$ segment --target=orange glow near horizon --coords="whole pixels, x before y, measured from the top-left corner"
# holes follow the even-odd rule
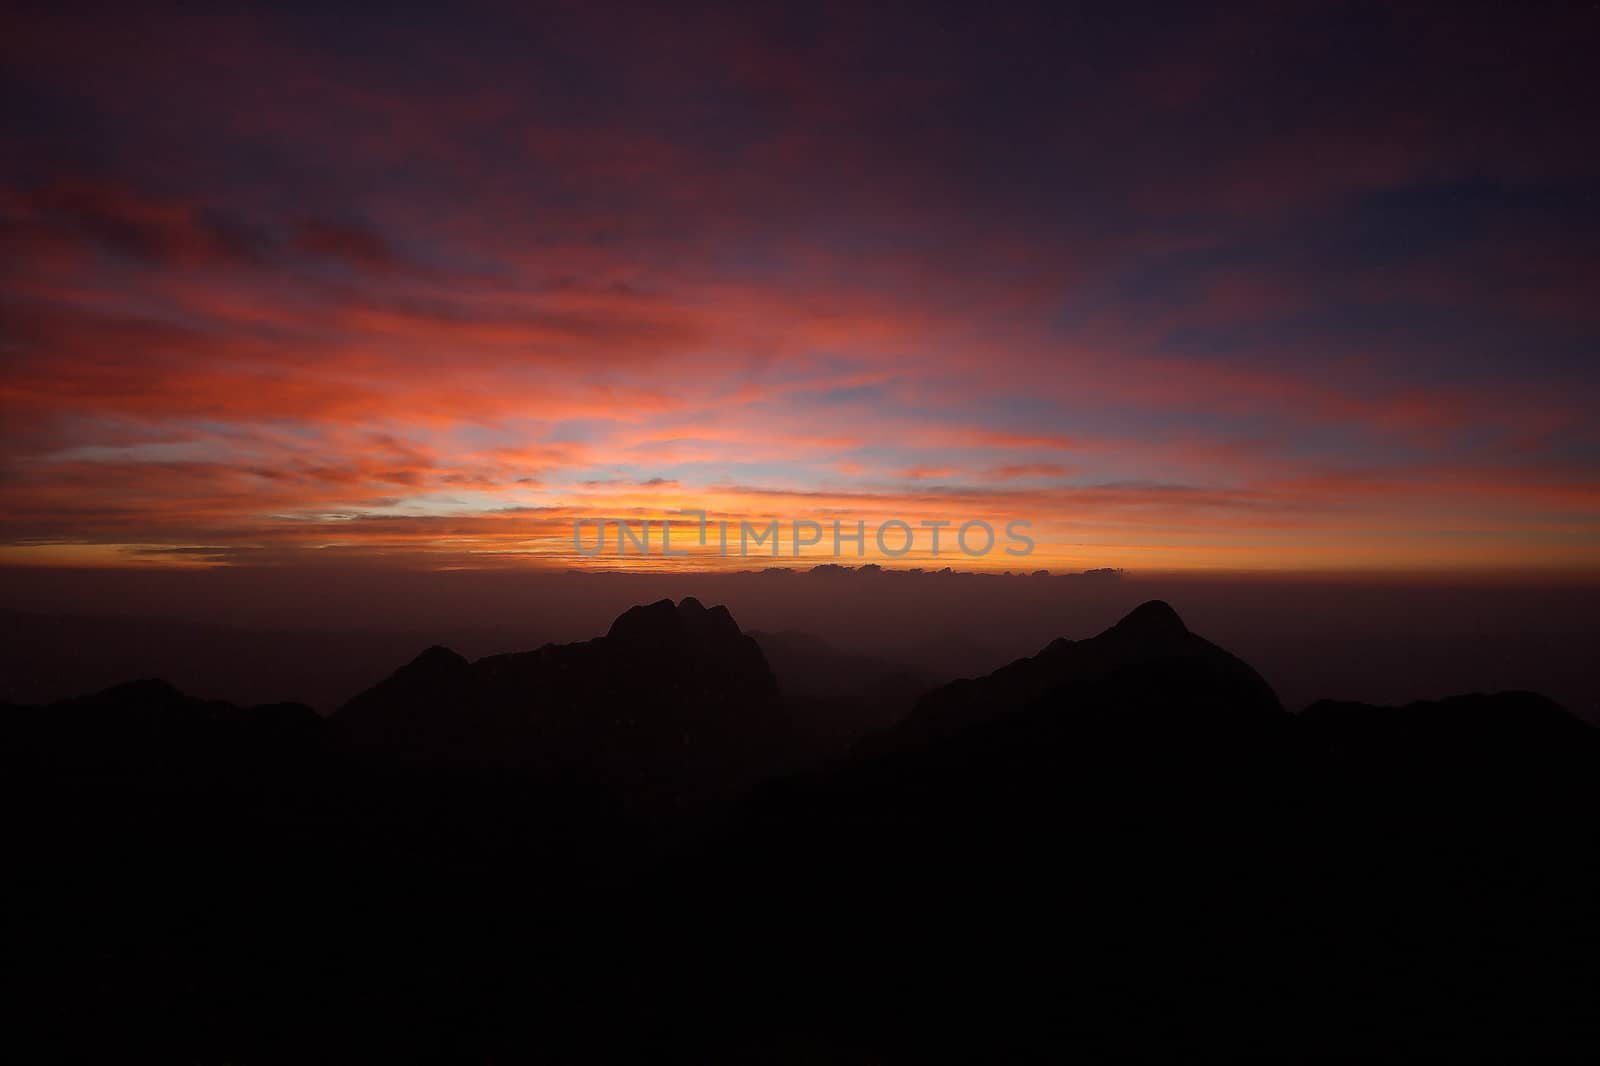
[[[37,11],[0,48],[7,75],[40,109],[0,172],[0,563],[42,566],[245,566],[331,558],[402,567],[733,567],[794,564],[795,557],[580,558],[571,548],[574,519],[663,520],[686,508],[753,522],[1030,521],[1032,556],[908,556],[805,554],[805,560],[990,570],[1600,571],[1600,436],[1593,354],[1599,327],[1581,224],[1593,200],[1571,174],[1537,172],[1538,144],[1458,157],[1456,114],[1384,106],[1362,116],[1371,139],[1312,125],[1287,149],[1248,133],[1277,123],[1208,125],[1207,85],[1234,104],[1271,98],[1225,86],[1239,64],[1222,61],[1180,101],[1139,77],[1067,93],[1030,118],[1013,112],[1037,87],[963,114],[983,122],[907,123],[904,116],[1008,85],[1009,70],[949,72],[971,57],[880,55],[818,81],[791,51],[736,20],[681,35],[679,62],[663,67],[642,21],[621,38],[576,16],[558,28],[573,55],[605,56],[605,92],[578,95],[521,56],[472,59],[398,28],[380,50],[314,46],[290,20],[205,18],[129,50],[114,32]],[[821,36],[846,54],[873,47],[846,23]],[[1180,33],[1149,69],[1193,62]],[[1106,154],[1134,128],[1151,156]],[[1475,112],[1502,99],[1486,81]]]

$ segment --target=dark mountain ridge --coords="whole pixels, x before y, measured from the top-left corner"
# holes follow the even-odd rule
[[[737,782],[772,773],[783,763],[792,730],[782,710],[777,683],[756,642],[742,633],[726,607],[706,608],[693,598],[632,607],[617,618],[605,636],[575,644],[549,644],[530,652],[494,655],[471,662],[444,647],[432,647],[388,678],[351,699],[334,714],[334,722],[355,747],[407,759],[461,764],[539,767],[636,780],[647,777],[671,778],[683,784]]]
[[[1121,671],[1174,669],[1180,665],[1193,683],[1188,697],[1205,696],[1213,712],[1258,715],[1282,711],[1269,685],[1245,663],[1188,630],[1175,611],[1163,601],[1148,601],[1096,637],[1078,641],[1057,638],[1034,656],[1020,659],[981,678],[954,681],[923,696],[906,719],[862,745],[867,752],[913,747],[957,735],[967,728],[1029,706],[1062,687],[1100,683]]]
[[[57,1059],[79,1058],[97,1043],[188,1061],[979,1061],[1035,1059],[1486,1058],[1597,1053],[1600,870],[1600,751],[1594,730],[1533,694],[1470,695],[1394,709],[1325,702],[1291,715],[1250,667],[1191,632],[1167,604],[1148,602],[1102,633],[927,692],[905,719],[838,759],[794,718],[816,705],[787,698],[761,650],[726,611],[689,600],[635,606],[595,640],[473,660],[434,646],[323,720],[302,706],[245,708],[191,699],[162,682],[138,682],[44,708],[4,707],[5,802],[21,900],[13,958],[31,977],[19,1007]],[[664,839],[648,823],[680,807],[701,830]],[[844,660],[810,644],[794,650],[800,669]]]

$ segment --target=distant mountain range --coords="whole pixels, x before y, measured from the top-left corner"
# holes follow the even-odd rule
[[[1058,641],[980,678],[940,682],[799,634],[744,634],[728,611],[686,598],[630,608],[598,639],[473,660],[433,646],[326,718],[295,704],[248,708],[192,699],[160,681],[138,681],[46,707],[2,708],[4,795],[23,924],[12,954],[33,976],[21,1003],[58,1059],[105,1047],[191,1061],[345,1060],[430,1061],[1011,1061],[1027,1058],[1482,1058],[1599,1051],[1600,947],[1600,735],[1537,694],[1467,695],[1395,708],[1325,701],[1291,714],[1252,667],[1190,631],[1167,603],[1150,601],[1091,639]]]

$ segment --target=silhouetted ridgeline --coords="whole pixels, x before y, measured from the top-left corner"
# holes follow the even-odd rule
[[[776,681],[755,641],[742,633],[725,607],[707,608],[689,597],[676,606],[669,600],[630,609],[617,619],[606,636],[577,644],[547,645],[533,652],[492,656],[471,663],[445,648],[433,647],[383,682],[350,700],[334,718],[354,747],[427,762],[530,768],[627,782],[629,789],[668,788],[673,796],[720,790],[774,773],[793,757],[796,732],[784,715]]]
[[[1249,666],[1189,631],[1178,616],[1165,602],[1151,601],[1134,610],[1117,624],[1092,639],[1076,642],[1058,638],[1033,657],[1020,659],[980,679],[955,681],[924,697],[905,720],[870,742],[869,748],[911,747],[956,735],[972,726],[1022,710],[1041,698],[1068,686],[1104,683],[1109,678],[1119,678],[1118,690],[1136,691],[1158,673],[1175,672],[1167,696],[1186,705],[1189,719],[1203,717],[1208,729],[1217,727],[1222,717],[1271,715],[1282,710],[1271,688]]]
[[[53,1058],[108,1052],[176,1061],[994,1061],[1024,1058],[1491,1058],[1600,1053],[1600,921],[1600,741],[1593,730],[1536,694],[1472,695],[1396,708],[1324,702],[1292,715],[1250,666],[1192,633],[1166,603],[1147,603],[1093,639],[1057,642],[986,677],[938,686],[796,634],[746,636],[726,610],[687,599],[630,609],[599,639],[473,661],[433,647],[326,718],[293,704],[249,709],[190,699],[160,682],[138,682],[44,708],[4,707],[6,805],[14,887],[10,964],[24,979],[12,1009]]]

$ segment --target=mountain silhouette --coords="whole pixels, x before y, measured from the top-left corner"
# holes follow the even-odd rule
[[[531,652],[495,655],[471,662],[444,647],[434,647],[337,710],[334,720],[355,747],[412,759],[468,764],[532,766],[586,773],[668,777],[678,781],[741,780],[774,770],[790,731],[780,705],[777,683],[756,642],[743,633],[727,609],[687,598],[632,607],[617,618],[604,637],[572,644],[549,644]]]
[[[146,778],[181,776],[217,777],[263,769],[284,758],[296,760],[327,755],[332,739],[324,721],[311,708],[298,704],[276,704],[242,708],[226,702],[190,697],[162,679],[144,679],[120,684],[91,695],[59,701],[45,708],[8,708],[4,718],[6,758],[14,772],[60,772],[125,775]]]
[[[1174,672],[1174,697],[1192,703],[1203,700],[1211,709],[1249,716],[1281,711],[1276,695],[1252,668],[1217,646],[1190,632],[1174,610],[1163,601],[1148,601],[1096,637],[1080,641],[1056,639],[1032,657],[1020,659],[982,678],[955,681],[924,696],[905,720],[862,744],[866,752],[912,747],[958,734],[970,726],[1021,710],[1069,686],[1091,687],[1103,684],[1120,672],[1149,679],[1166,672]]]
[[[760,944],[724,943],[716,962],[735,971],[784,958],[800,987],[827,987],[840,1026],[866,1024],[909,1061],[1031,1060],[1042,1047],[1069,1048],[1090,1058],[1483,1057],[1600,1041],[1569,1005],[1600,931],[1580,886],[1600,887],[1600,845],[1588,814],[1600,801],[1600,759],[1594,730],[1542,698],[1523,693],[1468,696],[1401,709],[1325,704],[1291,715],[1249,666],[1190,632],[1167,604],[1149,602],[1089,641],[1054,641],[1038,655],[928,694],[905,723],[864,744],[847,763],[764,787],[723,837],[678,867],[664,909],[690,896],[735,928],[762,928]],[[881,1012],[862,1024],[851,1006],[866,1001]],[[832,967],[836,958],[874,960],[869,967]],[[703,900],[706,885],[738,887]],[[664,956],[689,946],[669,939]]]
[[[8,949],[29,980],[11,1006],[35,1023],[49,1060],[80,1060],[106,1040],[151,1060],[284,1062],[321,1061],[1015,1061],[1074,1056],[1091,1060],[1595,1058],[1600,881],[1600,743],[1595,730],[1534,693],[1475,694],[1394,707],[1324,701],[1290,714],[1250,666],[1190,631],[1168,604],[1147,602],[1104,631],[898,703],[875,702],[884,664],[795,634],[752,638],[722,609],[687,599],[631,607],[600,638],[473,660],[434,645],[324,719],[296,704],[237,708],[146,679],[48,706],[0,708],[1,784],[18,924]],[[835,738],[900,716],[841,757]]]
[[[1558,796],[1575,803],[1587,802],[1600,760],[1600,731],[1541,695],[1527,692],[1477,693],[1390,708],[1352,702],[1318,701],[1299,716],[1331,759],[1375,788],[1410,790],[1426,785],[1463,807],[1492,808],[1495,816]]]

